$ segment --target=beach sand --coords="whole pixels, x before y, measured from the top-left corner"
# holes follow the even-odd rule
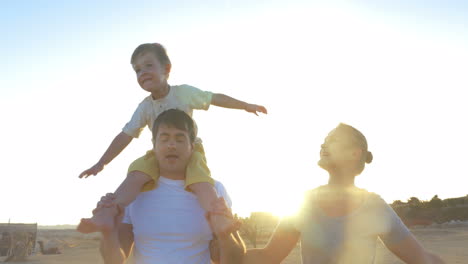
[[[46,247],[57,246],[62,250],[62,254],[58,255],[41,255],[38,245],[33,256],[28,257],[27,261],[14,263],[35,264],[74,264],[103,263],[100,257],[98,248],[99,244],[99,234],[92,234],[84,235],[79,233],[74,230],[38,230],[38,240],[44,240]],[[448,264],[463,263],[468,263],[468,224],[450,224],[425,227],[415,227],[411,229],[413,233],[421,242],[426,248],[442,257]],[[395,258],[380,242],[376,254],[376,264],[391,264],[404,263]],[[301,263],[300,258],[300,249],[299,244],[293,251],[282,263],[287,264],[294,264]],[[260,247],[266,243],[266,239],[259,243]],[[133,260],[126,263],[134,264]],[[0,261],[5,259],[1,256]],[[250,247],[248,243],[246,247]]]

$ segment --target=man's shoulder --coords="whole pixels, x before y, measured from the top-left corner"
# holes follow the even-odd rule
[[[217,191],[220,190],[224,191],[225,193],[226,189],[222,182],[218,181],[219,180],[214,180],[214,187]]]
[[[232,202],[230,197],[226,189],[222,183],[220,181],[214,180],[214,187],[219,196],[224,198],[226,202],[229,207],[232,207]]]
[[[219,180],[213,179],[214,180],[215,188],[221,187],[219,188],[224,188],[224,185]]]

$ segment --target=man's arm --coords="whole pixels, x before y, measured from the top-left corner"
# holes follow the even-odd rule
[[[123,132],[120,132],[114,139],[108,148],[100,159],[95,165],[88,169],[82,172],[79,176],[79,178],[88,177],[92,175],[96,175],[98,173],[103,170],[104,166],[111,162],[114,158],[120,154],[122,150],[126,148],[132,140],[134,138]]]
[[[411,233],[404,239],[400,242],[395,244],[390,245],[386,245],[388,249],[392,252],[403,261],[410,264],[444,264],[445,262],[438,256],[427,251],[423,247]]]
[[[243,264],[263,264],[261,263],[270,264],[281,263],[290,253],[294,248],[298,241],[301,233],[283,222],[280,222],[267,245],[261,249],[249,249],[243,259]]]
[[[214,94],[212,95],[211,104],[213,105],[226,108],[237,109],[245,110],[246,111],[258,115],[257,112],[261,112],[262,113],[267,114],[267,110],[264,106],[252,104],[247,103],[228,96],[223,94]]]
[[[212,263],[221,264],[241,264],[243,256],[245,253],[245,246],[238,233],[241,224],[239,220],[234,218],[230,209],[225,201],[224,197],[220,197],[213,203],[211,210],[207,212],[206,217],[211,229],[214,230],[212,219],[213,214],[216,215],[222,215],[231,220],[229,225],[225,225],[220,229],[216,229],[216,233],[209,246]]]
[[[133,235],[132,224],[120,224],[118,230],[117,228],[107,233],[103,233],[101,239],[100,252],[105,264],[124,264],[130,253],[133,246],[134,239]]]

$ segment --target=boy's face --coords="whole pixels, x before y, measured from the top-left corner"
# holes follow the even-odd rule
[[[171,66],[170,64],[162,65],[157,58],[156,55],[151,52],[146,52],[139,55],[134,61],[133,68],[137,76],[137,80],[140,86],[146,91],[153,93],[158,93],[167,87],[167,79],[169,75]]]
[[[153,150],[158,161],[161,175],[163,176],[168,173],[185,173],[187,165],[190,159],[193,149],[193,145],[190,140],[188,132],[174,127],[163,124],[158,127],[158,131],[154,142],[154,146]]]

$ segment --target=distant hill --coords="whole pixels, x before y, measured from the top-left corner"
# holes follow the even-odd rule
[[[452,221],[468,221],[468,196],[454,198],[450,198],[442,200],[436,195],[429,201],[420,201],[417,197],[412,197],[405,203],[398,200],[393,202],[391,205],[395,211],[402,219],[405,224],[409,226],[416,225],[428,225],[434,223],[440,224]]]
[[[50,229],[48,230],[53,229],[76,229],[76,225],[70,225],[67,224],[63,225],[40,225],[39,224],[38,229]]]

